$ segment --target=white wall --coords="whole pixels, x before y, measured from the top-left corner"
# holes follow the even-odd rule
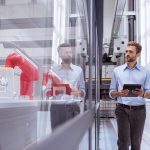
[[[137,5],[138,9],[137,7],[138,12],[137,12],[139,17],[138,20],[139,21],[138,24],[138,31],[139,29],[138,37],[137,37],[139,42],[141,42],[142,47],[141,60],[141,64],[145,66],[148,63],[150,63],[150,16],[149,18],[150,10],[150,0],[139,0],[139,5]]]

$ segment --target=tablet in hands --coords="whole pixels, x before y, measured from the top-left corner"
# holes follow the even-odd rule
[[[133,92],[131,91],[135,90],[136,92],[137,89],[141,89],[141,84],[124,84],[123,86],[123,90],[128,89],[129,90],[129,94],[125,97],[137,97],[137,95],[133,94]]]

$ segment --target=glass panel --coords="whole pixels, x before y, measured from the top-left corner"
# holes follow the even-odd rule
[[[87,16],[85,12],[86,4],[84,1],[73,1],[68,0],[60,1],[45,0],[41,1],[37,0],[37,1],[24,0],[20,2],[16,0],[12,2],[8,1],[5,1],[5,5],[1,6],[0,27],[0,32],[1,60],[0,66],[10,67],[14,69],[14,95],[16,99],[23,99],[21,98],[30,99],[47,99],[47,95],[45,95],[45,88],[52,89],[51,85],[55,82],[50,76],[52,70],[58,77],[59,75],[62,84],[69,84],[68,88],[65,92],[71,93],[75,94],[76,90],[80,85],[83,91],[84,91],[84,78],[81,77],[84,75],[84,65],[86,61],[85,56],[87,52],[88,33],[87,26]],[[71,70],[67,71],[58,72],[58,70],[53,68],[63,62],[62,57],[66,56],[67,54],[60,55],[57,50],[60,44],[67,43],[63,45],[58,49],[70,49],[69,55],[71,63],[79,66],[82,68],[76,68],[72,65],[72,74],[70,74]],[[47,78],[47,81],[43,81],[43,78]],[[59,87],[62,93],[63,87]],[[45,77],[47,72],[49,72],[48,76]],[[74,70],[79,73],[74,74]],[[49,91],[52,92],[51,96],[54,94],[53,91]],[[85,92],[81,94],[85,96]],[[14,13],[10,15],[12,11]],[[8,13],[3,13],[4,11]],[[60,48],[64,46],[65,48]],[[50,97],[52,99],[55,97]],[[79,82],[81,79],[81,83]],[[65,89],[68,87],[63,88]]]
[[[30,105],[33,105],[34,111],[34,116],[31,117],[31,124],[36,127],[33,134],[27,129],[22,134],[27,134],[30,138],[31,134],[35,137],[26,142],[25,146],[33,142],[37,138],[43,137],[52,131],[56,126],[60,125],[84,111],[84,98],[86,94],[84,79],[85,73],[85,64],[87,60],[88,30],[87,13],[86,7],[87,8],[85,0],[40,0],[12,0],[14,1],[5,0],[0,6],[0,106],[6,108],[6,114],[9,109],[15,106],[19,109],[17,113],[13,108],[14,122],[18,120],[16,116],[23,112],[22,119],[27,112],[25,111],[30,111]],[[24,122],[28,127],[30,124],[26,119]],[[11,129],[6,127],[5,130],[9,131]],[[22,135],[17,135],[16,140]],[[10,144],[13,140],[10,138]],[[25,136],[22,140],[26,140]],[[17,143],[15,149],[17,149]],[[10,149],[9,147],[5,149]]]
[[[36,142],[37,139],[41,139],[47,135],[51,133],[58,127],[74,117],[79,114],[83,112],[83,103],[81,102],[73,101],[75,102],[59,101],[50,101],[48,100],[44,101],[37,100],[39,101],[13,101],[11,100],[7,101],[1,100],[0,105],[0,129],[1,133],[0,136],[1,146],[1,150],[6,150],[10,149],[13,150],[20,149],[20,150],[29,145],[35,142]]]

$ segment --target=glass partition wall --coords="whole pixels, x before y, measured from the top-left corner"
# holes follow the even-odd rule
[[[43,84],[47,84],[45,85],[46,89],[50,89],[52,82],[56,82],[49,77],[47,82],[43,83],[43,80],[44,73],[50,70],[55,66],[62,63],[60,55],[58,52],[58,46],[63,43],[66,43],[70,45],[72,50],[72,64],[79,65],[83,70],[83,74],[85,71],[84,65],[86,60],[85,57],[87,52],[88,36],[88,28],[87,20],[86,5],[85,1],[67,0],[24,0],[20,1],[16,0],[11,1],[5,0],[0,4],[0,59],[0,63],[1,67],[9,67],[13,68],[14,74],[14,95],[15,99],[32,99],[30,100],[39,99],[46,99],[47,95],[44,92]],[[49,96],[53,95],[53,93]]]
[[[0,126],[0,131],[4,131],[5,137],[2,133],[0,137],[2,143],[0,143],[2,150],[13,149],[11,150],[21,149],[50,133],[54,128],[84,111],[84,100],[86,96],[85,81],[84,83],[85,76],[88,77],[86,73],[85,65],[87,61],[87,48],[89,37],[88,28],[86,0],[12,0],[1,0],[0,3],[0,104],[1,108],[0,111],[5,111],[5,116],[0,120],[4,126]],[[4,115],[4,113],[0,113],[2,115]],[[9,121],[9,127],[7,125]]]

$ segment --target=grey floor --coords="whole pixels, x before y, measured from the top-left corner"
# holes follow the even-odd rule
[[[117,137],[117,133],[114,127],[115,127],[113,123],[115,123],[114,119],[106,118],[101,118],[100,123],[100,141],[99,139],[100,150],[117,150],[117,144],[116,146]]]
[[[99,139],[100,150],[117,150],[117,126],[114,111],[115,105],[115,101],[114,103],[107,101],[101,101],[101,107],[100,112],[101,116],[100,123],[100,141]],[[141,150],[150,150],[150,99],[146,99],[146,112],[147,110],[145,126],[143,134],[141,146]],[[113,116],[113,118],[109,118],[109,116]],[[105,118],[102,118],[103,117]]]
[[[100,138],[99,142],[100,146],[100,150],[117,150],[117,130],[116,119],[114,118],[101,118],[100,125]],[[142,140],[141,149],[142,150],[150,150],[150,131],[149,129],[150,127],[149,118],[147,118],[145,127]],[[147,126],[149,123],[149,128],[148,129]]]

